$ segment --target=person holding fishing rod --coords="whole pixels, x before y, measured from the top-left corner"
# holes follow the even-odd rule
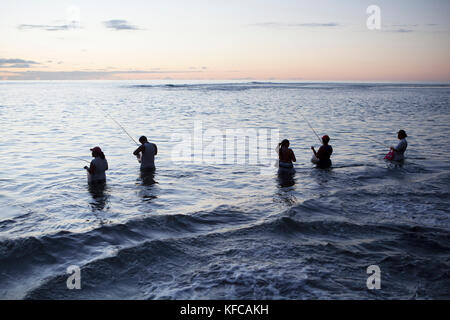
[[[324,135],[321,139],[319,136],[306,118],[299,109],[300,114],[315,135],[322,144],[322,145],[316,153],[314,146],[311,146],[311,150],[313,151],[314,155],[310,162],[314,163],[318,168],[325,169],[331,167],[332,163],[330,159],[333,152],[333,148],[328,144],[331,138],[327,135]]]
[[[112,117],[112,116],[105,112],[107,116],[117,124],[122,130],[135,144],[139,146],[133,153],[141,164],[140,167],[141,171],[154,171],[155,169],[154,158],[157,153],[157,148],[156,144],[148,142],[148,140],[145,136],[141,136],[139,140],[141,144],[140,146],[136,141],[119,122]]]
[[[311,148],[312,152],[313,150],[314,156],[312,160],[311,160],[318,168],[325,169],[331,167],[332,163],[330,159],[331,156],[333,152],[333,150],[332,146],[328,144],[330,140],[330,138],[328,135],[324,135],[321,140],[323,144],[322,145],[316,153],[316,151],[313,145]]]
[[[98,146],[91,149],[93,159],[90,163],[90,167],[85,166],[84,169],[86,169],[88,173],[88,184],[100,184],[106,182],[106,175],[105,171],[108,170],[108,163],[105,156],[100,147]]]
[[[139,140],[141,144],[133,153],[139,160],[140,158],[141,165],[140,167],[141,171],[154,171],[155,169],[154,158],[157,154],[158,150],[156,144],[148,142],[148,140],[145,136],[141,136]]]
[[[404,160],[404,154],[407,148],[408,144],[406,140],[407,135],[405,131],[403,130],[399,130],[397,134],[398,134],[398,139],[400,140],[397,146],[396,147],[390,146],[390,151],[385,157],[386,160],[396,161],[400,162]]]

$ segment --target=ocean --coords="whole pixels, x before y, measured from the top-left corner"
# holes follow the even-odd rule
[[[214,81],[166,81],[0,81],[0,162],[0,299],[450,299],[450,141],[450,85],[434,84]],[[106,187],[89,188],[83,168],[91,158],[90,151],[95,145],[102,148],[109,163]],[[133,153],[137,146],[116,121],[136,140],[143,134],[157,144],[156,173],[142,176]],[[320,144],[310,126],[320,135],[328,134],[331,138],[333,167],[329,170],[317,170],[311,162],[311,146]],[[278,173],[274,151],[281,139],[288,139],[297,159],[294,174]],[[399,128],[408,132],[406,161],[400,165],[382,160],[391,145],[396,145]],[[379,267],[380,289],[368,289],[368,266]],[[68,289],[71,266],[79,270],[80,289]]]

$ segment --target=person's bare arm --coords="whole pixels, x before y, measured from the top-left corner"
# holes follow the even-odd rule
[[[144,146],[142,145],[138,147],[133,153],[133,155],[138,156],[140,152],[143,152],[144,150]]]
[[[296,162],[296,158],[294,153],[292,149],[291,152],[291,158],[293,162]]]
[[[154,144],[155,150],[155,155],[157,155],[158,151],[157,146],[158,145]]]

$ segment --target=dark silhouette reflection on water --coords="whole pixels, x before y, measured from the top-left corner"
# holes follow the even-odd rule
[[[295,169],[293,169],[279,168],[277,177],[278,183],[281,188],[292,187],[295,185]]]
[[[278,188],[276,194],[276,201],[283,203],[289,206],[294,204],[298,201],[295,196],[295,186],[296,182],[295,175],[295,169],[279,168],[277,175]]]
[[[403,168],[404,164],[405,164],[405,160],[398,161],[390,160],[392,161],[386,160],[385,160],[387,164],[387,167],[390,168]]]
[[[98,211],[103,211],[105,208],[107,204],[109,199],[109,195],[107,191],[107,187],[106,183],[97,183],[95,184],[89,184],[88,186],[88,190],[92,196],[93,200],[90,204],[93,212]]]
[[[154,179],[155,177],[155,170],[142,170],[141,169],[140,174],[141,185],[146,186],[150,186],[157,183]]]
[[[155,170],[142,170],[141,169],[140,174],[138,181],[140,181],[140,186],[143,186],[142,187],[139,193],[142,198],[144,202],[151,202],[158,197],[157,195],[158,189],[156,185],[159,183],[155,180]]]

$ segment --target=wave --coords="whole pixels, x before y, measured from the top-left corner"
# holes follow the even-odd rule
[[[146,216],[145,218],[130,220],[123,224],[103,225],[98,228],[82,233],[76,233],[65,231],[39,237],[30,237],[4,240],[0,242],[0,287],[11,279],[30,274],[30,277],[39,273],[38,269],[44,275],[54,274],[58,272],[64,272],[63,267],[72,264],[84,264],[102,257],[113,255],[117,250],[134,246],[150,239],[156,240],[161,239],[175,239],[198,234],[204,234],[219,229],[228,229],[234,226],[248,223],[259,216],[259,212],[249,212],[241,211],[236,208],[227,206],[220,206],[215,209],[207,212],[198,212],[187,215],[183,214]],[[9,290],[4,292],[0,291],[0,297],[11,298]]]
[[[413,185],[393,193],[395,186],[385,186],[381,184],[357,189],[341,190],[324,198],[320,196],[306,200],[280,213],[267,217],[258,212],[250,213],[223,205],[210,212],[201,212],[191,215],[156,216],[130,221],[123,225],[109,226],[81,235],[84,248],[97,244],[108,245],[120,244],[120,248],[107,255],[95,257],[81,266],[85,286],[82,293],[66,290],[64,285],[67,275],[63,272],[55,272],[27,294],[27,299],[221,299],[298,299],[298,297],[316,299],[373,299],[372,295],[354,286],[365,277],[365,268],[372,264],[379,264],[385,273],[397,274],[404,268],[411,271],[410,275],[388,276],[392,287],[379,294],[379,298],[436,298],[449,297],[446,285],[435,285],[435,279],[445,279],[450,273],[450,231],[445,225],[405,219],[402,212],[387,212],[383,215],[371,212],[374,196],[367,191],[376,194],[381,203],[387,199],[407,202],[416,191],[416,196],[424,192]],[[421,187],[437,177],[429,177],[413,182]],[[35,241],[26,252],[38,252],[32,247],[41,245]],[[421,288],[411,286],[418,278],[422,284]],[[432,213],[419,211],[425,220]],[[447,175],[440,175],[441,182],[447,181]],[[359,202],[354,202],[355,194],[359,194]],[[348,279],[345,284],[335,279]],[[125,247],[124,237],[130,239]],[[293,287],[292,279],[299,280]],[[81,243],[74,241],[74,246]]]
[[[365,290],[354,290],[355,283],[363,283],[365,267],[375,262],[382,265],[383,270],[397,270],[409,262],[409,269],[427,273],[425,277],[421,274],[421,280],[425,287],[420,294],[427,298],[447,295],[444,284],[429,290],[433,279],[445,279],[450,269],[446,262],[449,257],[449,234],[435,229],[397,225],[359,225],[351,222],[333,221],[300,221],[284,215],[279,217],[244,227],[199,235],[191,235],[180,239],[149,240],[132,247],[121,249],[113,256],[95,260],[83,266],[81,272],[84,285],[83,292],[65,289],[66,274],[59,274],[50,278],[28,294],[26,299],[111,299],[233,299],[237,298],[256,299],[341,298],[372,298]],[[409,287],[412,276],[402,285],[401,279],[393,278],[389,280],[396,290],[384,290],[383,297],[390,297],[394,294],[401,298],[408,298],[417,294],[417,290]],[[348,279],[348,284],[336,283],[336,279]]]
[[[184,84],[157,84],[151,85],[143,84],[126,86],[130,88],[179,89],[188,90],[219,91],[241,91],[257,89],[318,89],[322,90],[343,89],[422,89],[450,89],[450,84],[421,84],[389,83],[351,83],[329,82],[273,82],[251,81],[249,82],[210,83]]]
[[[60,255],[66,250],[76,250],[79,245],[94,246],[98,243],[102,245],[118,245],[146,240],[154,238],[177,237],[210,231],[222,227],[228,228],[234,225],[245,224],[256,218],[254,213],[247,213],[228,206],[220,206],[208,212],[198,212],[190,214],[163,215],[147,216],[143,218],[130,220],[123,224],[103,225],[98,228],[82,233],[74,233],[66,231],[61,231],[55,234],[38,237],[32,237],[13,239],[0,240],[0,263],[8,263],[24,258],[33,260],[38,254],[42,256],[55,254]]]
[[[0,274],[23,279],[27,270],[35,274],[40,270],[43,275],[37,282],[33,275],[34,286],[26,290],[26,299],[255,299],[296,299],[300,298],[323,299],[373,299],[373,295],[354,286],[366,278],[365,267],[377,263],[387,275],[391,287],[378,294],[379,298],[449,298],[447,286],[435,282],[446,279],[450,273],[450,232],[447,224],[438,222],[449,217],[439,209],[442,197],[448,198],[447,186],[449,175],[440,173],[409,180],[409,185],[402,187],[394,182],[340,190],[325,197],[321,195],[303,201],[282,212],[268,216],[262,212],[248,212],[236,207],[220,206],[211,211],[197,212],[190,215],[150,216],[115,225],[108,225],[80,234],[64,232],[39,238],[16,239],[0,242]],[[81,266],[83,290],[66,290],[65,283],[67,276],[64,267],[73,264]],[[414,198],[423,196],[430,201],[430,192],[437,193],[439,207],[422,207]],[[406,210],[388,211],[387,204],[406,205]],[[426,191],[430,182],[442,190]],[[1,275],[0,284],[9,281]],[[411,285],[418,282],[422,283],[419,287]],[[401,270],[410,270],[406,276]],[[0,292],[5,298],[10,294]]]

